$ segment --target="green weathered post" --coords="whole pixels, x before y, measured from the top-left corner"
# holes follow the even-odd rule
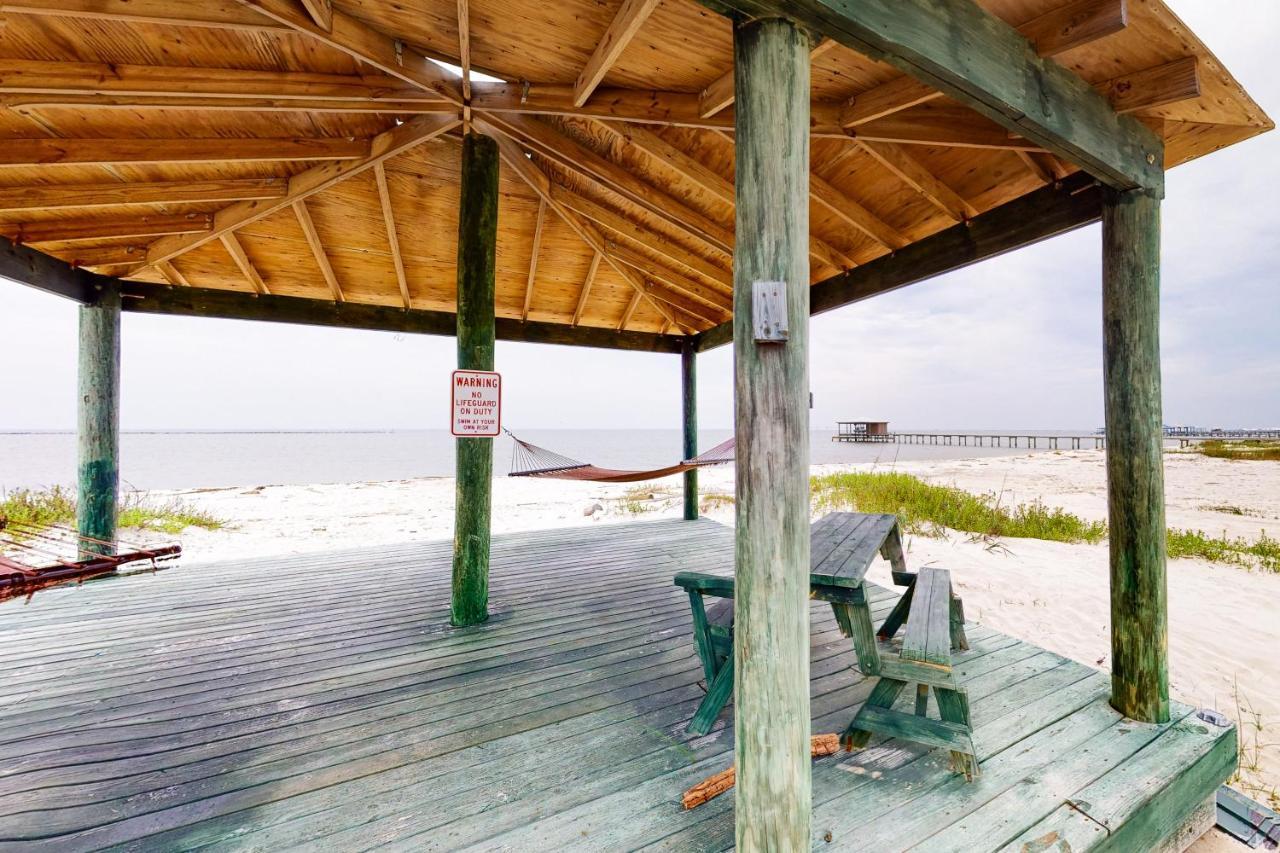
[[[1106,191],[1103,206],[1103,310],[1111,604],[1112,666],[1112,706],[1128,717],[1147,722],[1166,722],[1170,715],[1167,664],[1167,606],[1159,329],[1159,270],[1160,230],[1159,199],[1143,191]]]
[[[495,257],[497,218],[499,162],[498,146],[492,138],[469,132],[463,138],[457,270],[457,344],[459,369],[488,370],[494,369],[495,325]],[[460,626],[479,624],[487,619],[493,453],[491,437],[464,437],[456,439],[456,502],[451,614],[453,624]]]
[[[110,288],[103,291],[95,302],[79,308],[78,425],[78,479],[77,530],[82,537],[106,543],[115,541],[117,526],[117,499],[119,476],[120,325],[121,321],[121,300],[118,289]],[[110,545],[85,543],[84,550],[94,553],[113,553]]]
[[[734,24],[736,115],[736,247],[734,255],[734,306],[736,473],[736,583],[735,614],[736,840],[740,851],[808,849],[811,801],[809,667],[809,533],[808,334],[809,300],[808,231],[810,42],[806,34],[788,21],[771,17]]]
[[[698,451],[696,382],[696,354],[695,341],[691,336],[684,339],[681,356],[683,453],[683,459],[690,459],[696,456]],[[698,471],[694,469],[684,473],[684,520],[696,520],[699,516]]]

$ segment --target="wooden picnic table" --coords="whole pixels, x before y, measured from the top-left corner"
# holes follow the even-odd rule
[[[951,592],[949,572],[934,567],[911,573],[906,566],[898,518],[890,514],[839,512],[826,515],[811,527],[810,597],[830,603],[841,632],[852,640],[860,671],[880,679],[842,736],[842,743],[852,750],[866,745],[872,733],[888,734],[951,749],[955,768],[971,777],[977,772],[966,696],[951,672],[951,650],[965,647],[962,604]],[[679,572],[674,581],[689,593],[697,649],[704,668],[708,692],[687,727],[694,735],[708,732],[733,693],[733,578],[694,572]],[[877,632],[865,588],[866,574],[878,554],[890,562],[894,582],[907,588]],[[909,683],[917,684],[914,714],[896,710],[891,706]],[[933,688],[940,719],[927,718],[929,689]],[[906,629],[899,648],[893,640],[904,624]],[[717,599],[709,607],[703,597]]]

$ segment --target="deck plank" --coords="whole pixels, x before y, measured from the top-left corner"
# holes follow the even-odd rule
[[[678,808],[679,792],[733,760],[732,704],[705,737],[690,738],[684,730],[703,693],[685,597],[670,581],[677,570],[732,573],[733,533],[713,522],[661,522],[500,535],[493,542],[492,620],[478,629],[448,629],[450,543],[414,543],[377,549],[235,561],[40,593],[29,606],[0,608],[0,626],[12,651],[0,663],[0,850],[93,850],[120,844],[139,849],[276,849],[296,845],[328,849],[600,849],[720,850],[733,845],[733,796],[721,797],[687,813]],[[1107,678],[1086,667],[979,626],[970,626],[971,649],[954,655],[955,675],[969,692],[983,777],[969,786],[947,771],[947,753],[878,737],[860,752],[814,762],[814,845],[835,850],[875,839],[895,848],[989,849],[1048,825],[1069,798],[1090,796],[1100,818],[1139,834],[1182,806],[1174,787],[1193,795],[1222,764],[1224,734],[1178,735],[1173,725],[1137,735],[1106,706]],[[839,731],[871,690],[826,604],[812,603],[811,674],[815,731]],[[874,616],[882,619],[898,596],[894,591],[869,586]],[[840,524],[828,523],[823,541],[842,542]],[[1106,831],[1076,849],[1106,845]]]

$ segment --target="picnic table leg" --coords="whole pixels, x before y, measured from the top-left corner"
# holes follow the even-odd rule
[[[881,556],[890,562],[892,571],[898,574],[907,574],[904,551],[902,545],[899,526],[894,526],[887,536],[880,549]]]
[[[884,621],[876,635],[882,640],[889,640],[893,638],[906,620],[913,597],[915,576],[912,575],[905,591]]]
[[[891,708],[901,691],[907,686],[907,682],[890,678],[881,678],[874,687],[863,707]],[[857,714],[841,735],[841,746],[851,752],[866,747],[873,732],[857,727],[858,716]]]
[[[916,686],[915,709],[916,715],[922,717],[927,716],[927,707],[928,701],[929,685],[921,683]]]
[[[865,596],[865,589],[860,588],[854,592],[855,601],[833,601],[831,604],[842,633],[852,639],[858,661],[860,671],[867,676],[874,676],[880,673],[880,661],[875,632],[869,605]]]
[[[967,693],[962,689],[935,687],[935,694],[938,704],[940,717],[944,721],[962,725],[972,731]],[[967,780],[972,781],[978,774],[978,761],[971,737],[969,737],[969,752],[951,750],[951,767],[956,772],[963,773]]]
[[[967,650],[969,646],[964,627],[965,619],[962,600],[952,592],[950,600],[950,626],[951,650]]]
[[[711,729],[733,692],[734,676],[734,662],[732,650],[729,652],[713,679],[708,683],[708,691],[689,723],[688,730],[697,735],[704,735]]]
[[[716,673],[714,648],[702,595],[698,592],[690,589],[689,593],[693,623],[694,636],[697,651],[703,665],[704,675],[709,689]]]

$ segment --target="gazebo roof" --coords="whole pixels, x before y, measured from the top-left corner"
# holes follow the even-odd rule
[[[453,312],[461,119],[500,139],[503,157],[497,252],[497,314],[508,321],[677,335],[709,331],[731,318],[733,218],[732,41],[730,19],[688,0],[430,0],[333,0],[331,23],[323,0],[21,0],[1,3],[0,96],[8,108],[0,118],[0,233],[94,272],[135,280],[134,297],[172,286],[442,312]],[[964,104],[842,44],[820,38],[813,55],[812,282],[824,282],[1067,178],[1078,168]],[[1194,34],[1158,0],[983,0],[980,6],[1017,28],[1042,57],[1051,57],[1163,138],[1168,168],[1266,131],[1274,125]],[[463,83],[424,56],[490,75]]]

